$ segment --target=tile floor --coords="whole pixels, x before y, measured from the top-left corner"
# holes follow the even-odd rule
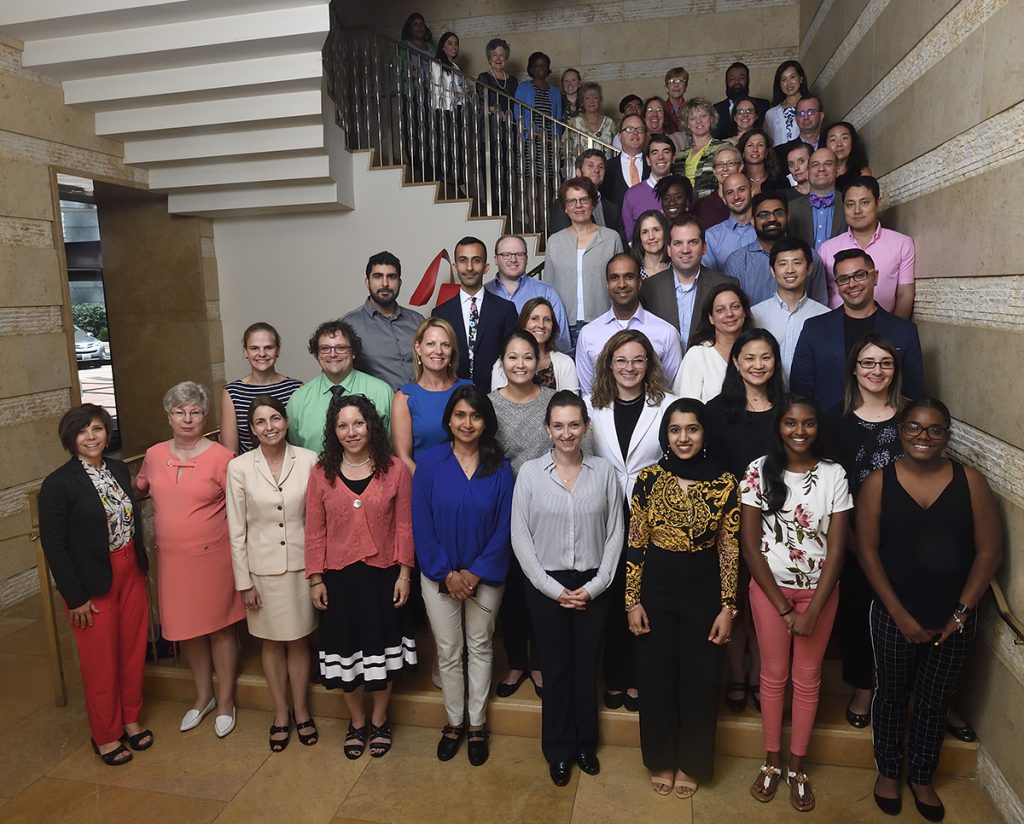
[[[461,753],[450,763],[440,763],[434,755],[437,731],[415,726],[397,726],[395,748],[384,759],[345,760],[340,748],[345,722],[327,717],[318,721],[322,739],[316,747],[301,747],[295,737],[285,752],[271,755],[265,741],[271,713],[239,709],[237,729],[223,741],[213,735],[212,717],[187,735],[176,730],[185,704],[147,701],[144,720],[156,732],[156,745],[124,767],[107,768],[91,752],[77,667],[67,631],[61,640],[70,693],[68,707],[53,707],[42,624],[34,599],[0,613],[0,722],[4,730],[0,758],[0,822],[152,822],[302,822],[306,824],[469,822],[532,822],[581,824],[721,822],[746,818],[753,822],[795,821],[796,817],[783,790],[769,806],[756,803],[747,792],[759,762],[751,758],[719,758],[715,782],[702,787],[691,801],[657,797],[650,789],[636,748],[606,746],[600,750],[603,770],[597,778],[575,773],[568,788],[556,788],[549,780],[536,738],[494,736],[489,763],[474,769]],[[810,818],[838,823],[892,821],[877,810],[871,796],[873,772],[865,769],[819,766],[812,771],[819,801]],[[984,824],[1001,820],[974,781],[940,777],[938,787],[947,808],[946,822]],[[905,819],[919,821],[908,792],[904,793]]]

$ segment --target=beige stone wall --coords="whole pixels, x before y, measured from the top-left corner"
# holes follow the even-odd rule
[[[1006,528],[1008,555],[999,576],[1017,615],[1024,615],[1024,575],[1020,571],[1024,533],[1024,382],[1017,376],[1024,362],[1024,235],[1018,215],[1024,172],[1019,136],[1024,132],[1024,61],[1017,45],[1024,36],[1024,0],[800,0],[801,60],[831,117],[850,119],[865,137],[871,166],[880,178],[887,204],[883,223],[912,235],[917,243],[918,297],[915,312],[925,354],[928,390],[947,401],[956,420],[952,452],[985,472],[1000,498]],[[972,668],[958,703],[978,731],[985,749],[983,774],[1008,819],[1021,820],[1020,796],[1024,795],[1024,764],[1018,756],[1024,717],[1024,650],[1014,647],[1004,626],[989,614],[984,621]]]
[[[751,92],[769,98],[775,69],[781,61],[796,56],[799,7],[798,0],[611,0],[601,3],[541,0],[481,0],[469,3],[458,0],[399,1],[381,6],[361,3],[337,3],[344,24],[374,28],[396,39],[409,12],[422,12],[435,38],[450,30],[459,35],[461,52],[458,64],[473,77],[486,70],[485,45],[492,37],[503,37],[511,46],[510,70],[522,81],[526,78],[525,62],[532,51],[542,51],[551,56],[554,82],[570,66],[579,70],[585,80],[598,81],[603,87],[606,113],[617,117],[617,103],[625,94],[664,95],[664,72],[680,64],[691,74],[687,97],[705,96],[715,101],[724,98],[724,75],[728,64],[740,59],[751,68]]]

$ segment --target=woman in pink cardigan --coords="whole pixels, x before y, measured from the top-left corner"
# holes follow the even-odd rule
[[[324,450],[308,481],[306,504],[305,543],[306,572],[313,604],[320,613],[320,675],[326,688],[341,688],[351,716],[343,750],[349,759],[359,759],[368,745],[373,758],[387,754],[393,742],[388,707],[393,681],[404,669],[415,668],[417,661],[412,622],[405,605],[409,597],[414,551],[411,522],[411,477],[402,462],[392,454],[384,425],[373,404],[361,395],[334,397],[326,415]],[[364,700],[369,692],[373,708],[368,722]]]

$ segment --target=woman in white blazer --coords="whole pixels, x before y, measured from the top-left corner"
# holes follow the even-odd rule
[[[591,394],[585,398],[591,416],[590,446],[595,454],[609,461],[616,472],[623,495],[625,535],[629,533],[629,504],[633,488],[640,471],[658,461],[662,453],[659,440],[659,426],[665,410],[677,397],[669,392],[659,358],[647,336],[637,330],[624,330],[613,335],[604,346],[595,366],[595,377]],[[605,703],[609,708],[625,707],[635,713],[639,708],[635,654],[635,638],[630,634],[625,613],[625,553],[622,553],[615,577],[610,588],[612,608],[607,626],[604,657]]]
[[[310,652],[308,637],[317,624],[305,577],[304,527],[307,481],[318,456],[312,451],[286,443],[288,423],[284,405],[271,395],[260,395],[252,400],[248,414],[250,427],[258,442],[258,447],[237,457],[228,464],[227,505],[235,585],[244,602],[250,634],[262,639],[262,666],[276,710],[269,741],[271,752],[281,752],[289,743],[292,720],[303,745],[316,744],[317,730],[308,709],[307,699]],[[293,710],[289,711],[288,696],[289,679]]]

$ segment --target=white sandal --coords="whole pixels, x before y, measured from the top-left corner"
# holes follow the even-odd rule
[[[798,812],[807,812],[813,810],[815,806],[816,800],[813,794],[809,789],[809,778],[806,773],[802,771],[798,773],[787,769],[787,782],[790,786],[791,790],[790,799],[791,804]],[[792,789],[795,782],[796,788],[796,796],[793,795]],[[809,796],[809,802],[804,801],[807,796]]]
[[[782,770],[778,767],[774,767],[765,763],[760,767],[758,775],[750,789],[751,795],[760,802],[767,803],[774,799],[779,781],[782,775]]]

